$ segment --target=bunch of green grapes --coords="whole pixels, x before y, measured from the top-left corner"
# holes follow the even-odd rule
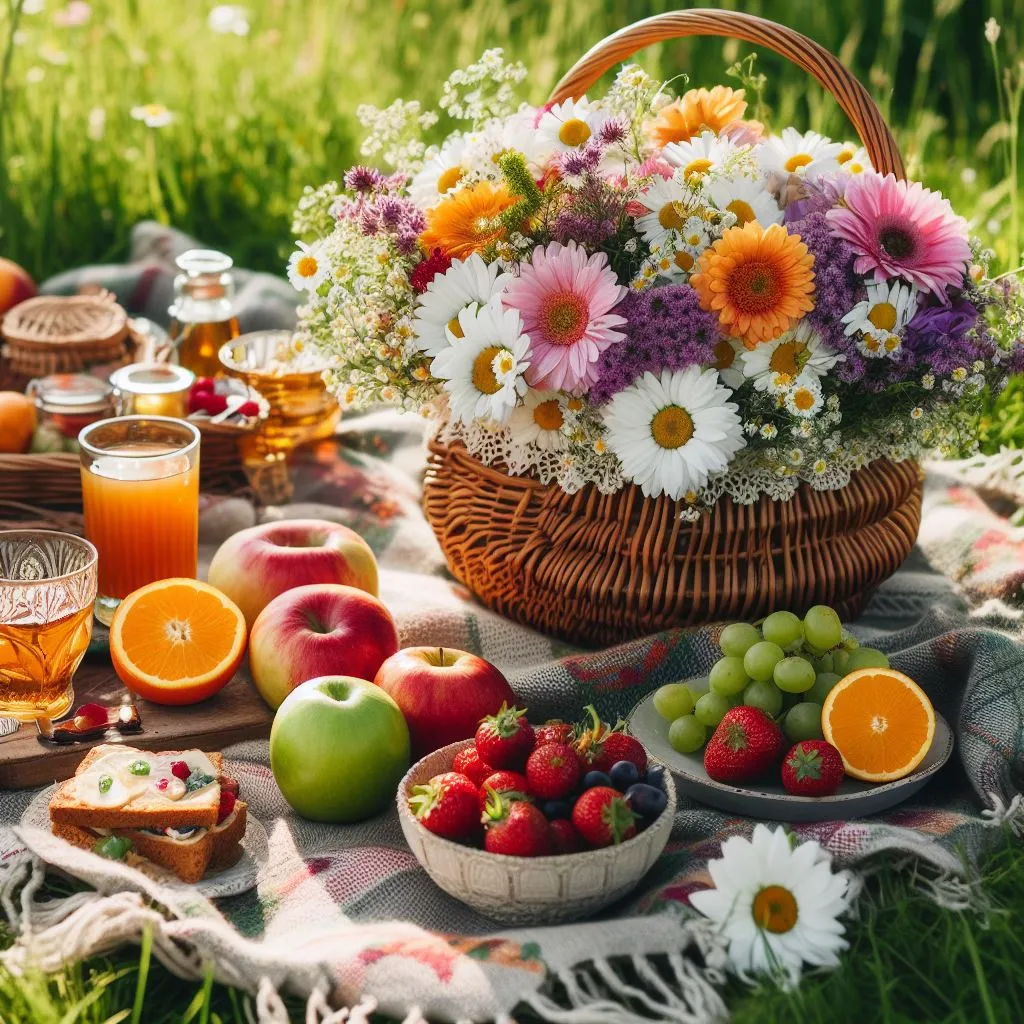
[[[822,738],[821,708],[832,687],[849,673],[862,668],[889,667],[888,657],[879,650],[862,646],[843,626],[836,610],[820,604],[809,609],[803,619],[788,611],[776,611],[766,617],[759,627],[738,621],[724,628],[719,639],[723,657],[714,664],[706,680],[666,684],[654,694],[654,705],[660,716],[671,722],[668,740],[680,753],[692,753],[702,748],[729,708],[739,705],[755,706],[779,721],[790,742]]]

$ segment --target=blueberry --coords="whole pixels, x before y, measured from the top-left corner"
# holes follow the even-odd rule
[[[631,809],[644,818],[652,819],[658,817],[667,806],[667,796],[664,791],[645,783],[639,783],[632,786],[626,791],[625,798]]]
[[[664,790],[664,768],[659,765],[652,765],[648,767],[645,779],[646,784],[658,789]]]
[[[550,820],[567,819],[571,818],[572,812],[572,804],[564,800],[548,800],[541,805],[541,809],[544,815]]]
[[[597,787],[611,787],[612,783],[611,779],[606,773],[594,770],[586,773],[583,778],[582,783],[582,788],[586,790]]]
[[[620,791],[624,791],[641,780],[638,769],[632,761],[624,760],[615,763],[611,768],[609,774],[613,786]]]

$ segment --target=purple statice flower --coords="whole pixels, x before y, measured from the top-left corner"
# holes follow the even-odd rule
[[[602,124],[598,133],[599,141],[605,146],[611,146],[621,143],[626,139],[628,132],[628,124],[625,118],[616,116],[606,119]]]
[[[577,177],[596,171],[600,164],[604,151],[604,147],[599,140],[592,138],[584,145],[574,150],[568,151],[561,155],[560,165],[563,173],[568,176]]]
[[[371,194],[381,189],[385,180],[384,175],[377,169],[361,165],[357,165],[351,168],[345,173],[343,181],[347,190],[362,194]]]
[[[408,199],[388,194],[383,194],[369,200],[362,200],[363,204],[359,212],[359,224],[361,232],[370,236],[384,233],[394,236],[402,252],[408,253],[413,251],[415,241],[426,227],[424,214]]]
[[[691,365],[715,363],[715,345],[722,340],[717,316],[701,309],[696,292],[686,284],[672,284],[639,292],[629,292],[614,311],[626,319],[625,338],[602,352],[597,362],[597,379],[590,391],[590,398],[599,405],[630,385],[646,371],[658,374],[664,369],[679,370]]]
[[[615,221],[606,217],[602,217],[586,212],[577,212],[572,209],[566,209],[559,213],[553,222],[551,233],[553,239],[567,245],[570,241],[574,241],[588,249],[597,249],[609,238],[617,233],[617,225]]]

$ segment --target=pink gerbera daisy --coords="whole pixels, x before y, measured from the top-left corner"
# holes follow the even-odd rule
[[[503,300],[505,305],[520,312],[530,341],[532,360],[526,379],[532,387],[548,390],[580,390],[596,382],[596,360],[605,349],[625,336],[612,328],[626,324],[625,318],[610,312],[627,293],[627,288],[619,286],[603,252],[588,256],[585,250],[572,241],[568,245],[552,242],[535,248],[530,262],[522,265],[519,276],[507,286]]]
[[[946,286],[962,286],[965,269],[970,257],[966,222],[954,213],[946,199],[918,183],[898,180],[891,174],[884,177],[874,172],[865,172],[850,180],[845,189],[845,205],[828,211],[827,219],[834,232],[848,242],[857,254],[855,270],[863,275],[872,272],[877,283],[899,276],[946,302]]]

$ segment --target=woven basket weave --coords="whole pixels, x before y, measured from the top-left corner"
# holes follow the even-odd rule
[[[606,645],[667,628],[726,619],[754,619],[780,607],[800,612],[818,602],[833,605],[844,618],[856,617],[877,585],[901,565],[915,542],[921,518],[921,476],[916,464],[878,461],[855,473],[847,487],[822,493],[802,484],[790,501],[778,502],[764,496],[748,507],[723,498],[694,524],[679,519],[683,505],[665,497],[645,498],[636,485],[612,495],[602,495],[591,484],[571,496],[558,487],[482,465],[461,446],[432,443],[424,489],[424,508],[453,574],[489,606],[515,620],[576,643]],[[673,38],[698,35],[726,36],[769,48],[793,61],[829,90],[854,125],[877,171],[904,177],[903,163],[889,128],[865,89],[828,51],[795,31],[758,17],[730,11],[688,10],[645,19],[601,41],[566,74],[551,95],[551,103],[581,96],[605,72],[645,46]]]

